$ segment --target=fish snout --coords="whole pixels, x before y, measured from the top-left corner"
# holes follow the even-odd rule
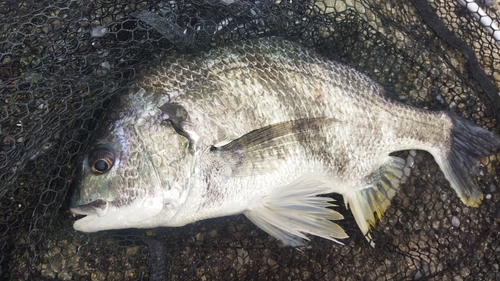
[[[100,217],[106,215],[109,209],[109,202],[105,200],[99,199],[97,199],[87,204],[74,206],[75,207],[71,206],[70,211],[76,214],[83,215],[87,215],[96,214]]]

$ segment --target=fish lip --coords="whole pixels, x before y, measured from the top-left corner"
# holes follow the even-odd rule
[[[70,208],[70,211],[76,214],[81,215],[86,215],[97,214],[98,216],[102,216],[106,214],[108,209],[109,204],[106,200],[98,199],[87,204],[75,206]]]

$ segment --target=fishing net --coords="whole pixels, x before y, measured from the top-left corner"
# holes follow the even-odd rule
[[[399,190],[385,216],[373,231],[374,248],[362,236],[349,211],[344,209],[341,196],[332,195],[340,201],[339,209],[347,217],[340,223],[349,235],[343,246],[314,236],[306,247],[300,250],[284,247],[241,215],[203,221],[179,228],[107,231],[89,234],[77,232],[71,227],[75,218],[68,210],[69,194],[77,183],[81,160],[110,104],[137,78],[155,55],[174,52],[196,53],[230,41],[265,36],[280,36],[316,49],[328,57],[352,66],[395,90],[395,99],[420,108],[451,111],[499,135],[500,97],[500,56],[499,5],[496,1],[350,0],[225,0],[147,1],[137,0],[67,1],[10,1],[0,0],[0,280],[367,280],[498,280],[500,276],[500,245],[499,154],[483,159],[478,178],[485,198],[480,208],[467,207],[459,200],[430,154],[420,151],[403,152],[399,154],[413,164],[411,175]]]

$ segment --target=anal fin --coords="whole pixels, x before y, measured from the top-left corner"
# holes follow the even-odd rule
[[[322,175],[312,174],[299,177],[299,178],[270,195],[261,198],[250,207],[245,214],[252,222],[272,236],[280,240],[285,244],[294,247],[299,246],[304,244],[304,240],[310,240],[305,234],[311,234],[343,244],[335,239],[340,239],[349,238],[340,226],[332,221],[344,219],[342,215],[336,211],[329,208],[337,205],[330,204],[334,199],[326,197],[318,197],[317,195],[330,193],[332,189],[325,185]]]
[[[391,200],[395,195],[400,184],[404,182],[406,178],[403,171],[407,162],[399,157],[389,156],[387,161],[369,176],[367,178],[367,183],[364,188],[351,193],[344,194],[344,199],[346,204],[353,214],[358,226],[367,239],[372,242],[369,233],[370,228],[375,226],[377,218],[381,220],[385,212],[390,205]],[[371,243],[373,247],[375,245]]]

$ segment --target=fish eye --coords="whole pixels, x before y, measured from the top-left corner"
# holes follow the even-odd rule
[[[114,163],[114,153],[108,148],[104,147],[100,147],[91,151],[88,162],[89,164],[89,169],[96,174],[103,174],[109,171],[112,167]]]

